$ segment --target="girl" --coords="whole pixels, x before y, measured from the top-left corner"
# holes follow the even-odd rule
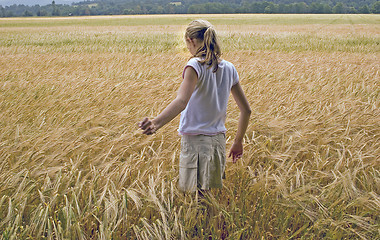
[[[243,140],[248,124],[251,111],[249,104],[240,85],[237,72],[233,64],[220,58],[221,54],[215,30],[209,22],[204,20],[197,20],[190,23],[186,30],[185,39],[188,50],[193,56],[186,65],[183,72],[183,81],[180,86],[176,98],[154,119],[145,118],[139,125],[144,134],[150,135],[154,133],[180,113],[181,113],[179,132],[181,136],[181,151],[179,163],[179,188],[184,191],[208,190],[212,188],[221,188],[224,174],[226,160],[225,147],[225,122],[228,99],[231,91],[240,112],[238,127],[234,141],[230,150],[229,155],[234,163],[240,158],[243,152]]]

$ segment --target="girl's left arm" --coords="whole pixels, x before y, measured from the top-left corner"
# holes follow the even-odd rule
[[[155,119],[151,120],[148,118],[144,118],[142,122],[139,123],[139,127],[143,130],[143,134],[149,135],[154,133],[163,126],[169,122],[185,109],[188,103],[197,83],[198,77],[196,71],[191,67],[186,67],[184,74],[184,78],[180,86],[178,91],[177,96]]]
[[[234,163],[242,156],[243,152],[243,139],[249,123],[249,119],[251,114],[251,109],[249,105],[249,103],[246,97],[240,84],[241,83],[238,83],[232,87],[231,91],[240,111],[239,119],[238,123],[238,127],[235,138],[234,142],[230,150],[229,157],[232,157],[232,159]]]

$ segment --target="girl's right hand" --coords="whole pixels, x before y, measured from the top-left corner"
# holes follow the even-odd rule
[[[153,122],[153,121],[148,118],[144,118],[143,121],[142,121],[138,124],[139,128],[141,128],[143,131],[144,129],[143,134],[150,135],[154,134],[156,132],[156,128]]]

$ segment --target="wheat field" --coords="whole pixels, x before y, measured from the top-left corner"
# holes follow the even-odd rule
[[[20,18],[0,19],[0,239],[380,239],[380,227],[380,15],[182,15],[162,16],[158,15],[57,18]],[[177,187],[180,136],[176,132],[179,119],[175,119],[153,136],[142,135],[136,124],[145,116],[154,117],[175,97],[184,65],[190,56],[183,40],[184,29],[191,20],[205,18],[214,24],[222,44],[223,58],[233,63],[239,72],[241,84],[253,109],[245,140],[243,157],[237,164],[228,161],[223,189],[212,191],[202,200],[195,195],[181,193]],[[227,120],[227,149],[231,143],[237,127],[238,109],[231,98]]]

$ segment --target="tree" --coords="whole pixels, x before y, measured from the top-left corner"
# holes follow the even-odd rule
[[[265,13],[278,13],[278,5],[271,2],[265,7],[264,12]]]
[[[313,2],[310,6],[310,12],[312,13],[319,14],[324,13],[324,7],[321,3]]]
[[[372,7],[372,13],[376,14],[380,14],[380,1],[378,1],[374,3]]]
[[[124,9],[123,11],[123,15],[131,15],[135,13],[133,9],[127,8],[129,9]]]
[[[11,11],[6,11],[4,16],[7,17],[13,17],[16,15]]]
[[[294,5],[295,13],[307,13],[308,11],[308,5],[304,2],[298,2],[300,3],[295,3]]]
[[[348,7],[345,13],[353,14],[357,14],[358,12],[355,7]]]
[[[91,15],[91,12],[89,8],[87,6],[84,10],[83,15],[87,15],[87,16]]]
[[[40,10],[42,9],[38,10],[36,15],[39,16],[48,16],[48,14],[46,10]]]
[[[54,0],[52,1],[52,5],[53,11],[52,12],[52,16],[60,16],[60,14],[59,10],[56,5]]]
[[[370,13],[370,9],[369,9],[368,5],[364,5],[364,6],[359,7],[358,12],[362,14],[369,14]]]
[[[44,6],[35,5],[35,6],[18,5],[14,4],[10,6],[0,7],[0,17],[27,16],[31,14],[39,16],[103,15],[132,14],[158,14],[213,13],[219,14],[230,13],[294,13],[298,14],[305,13],[325,14],[332,13],[357,13],[366,14],[371,13],[380,14],[380,0],[362,0],[358,1],[352,0],[324,0],[320,1],[306,0],[83,0],[81,2],[70,5],[62,4],[56,4],[56,0],[50,0],[51,4]]]
[[[333,10],[332,8],[333,13],[337,14],[341,14],[345,13],[344,4],[342,2],[338,2],[333,8]]]
[[[33,13],[28,10],[26,10],[23,15],[23,16],[28,17],[33,16]]]

